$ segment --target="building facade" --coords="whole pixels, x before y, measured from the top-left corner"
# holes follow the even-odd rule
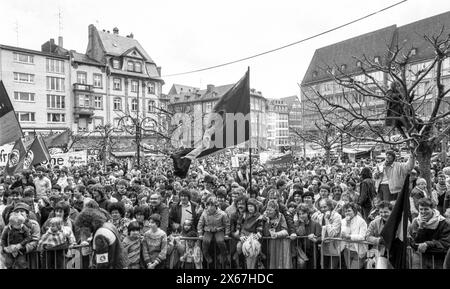
[[[279,99],[286,103],[288,107],[288,119],[289,127],[290,145],[293,151],[300,151],[303,147],[301,139],[298,136],[296,132],[301,133],[302,129],[302,106],[300,100],[298,96],[294,95],[294,96],[287,97]]]
[[[37,133],[46,133],[66,129],[73,120],[72,111],[72,103],[70,95],[70,58],[68,54],[53,50],[54,51],[38,51],[16,47],[0,45],[0,80],[2,80],[5,86],[22,128],[25,135],[31,135]],[[53,39],[47,43],[51,43],[55,46]]]
[[[267,123],[266,121],[267,129],[267,148],[272,150],[281,151],[287,150],[290,146],[289,125],[289,110],[288,104],[284,101],[280,99],[268,99],[267,104]]]
[[[303,107],[304,130],[314,130],[314,122],[322,122],[322,118],[314,104],[320,102],[317,91],[331,102],[346,107],[350,105],[343,95],[343,91],[353,105],[360,105],[364,114],[369,115],[383,114],[386,109],[386,102],[381,99],[370,99],[356,94],[350,90],[339,85],[333,81],[332,75],[336,71],[331,67],[339,67],[342,71],[351,76],[356,80],[365,83],[375,82],[387,90],[390,84],[390,78],[386,73],[373,69],[367,71],[371,78],[366,76],[362,71],[362,59],[366,58],[374,64],[384,64],[388,62],[389,52],[399,45],[403,52],[410,51],[410,61],[406,70],[406,79],[411,82],[416,80],[414,74],[430,65],[434,57],[434,51],[424,39],[425,35],[430,36],[437,35],[444,28],[442,35],[448,35],[450,31],[450,12],[441,14],[399,27],[393,25],[340,42],[316,50],[301,84],[302,89],[301,100]],[[425,97],[425,101],[416,107],[418,115],[429,116],[434,105],[434,97],[437,89],[428,90],[433,84],[433,79],[437,73],[435,68],[418,85],[416,93]],[[446,58],[443,64],[442,71],[442,81],[445,88],[450,88],[450,59]],[[447,100],[441,105],[440,110],[447,112],[450,108]],[[379,121],[380,128],[384,126],[384,122]],[[332,70],[322,69],[328,65]]]
[[[108,31],[100,31],[92,24],[88,29],[88,46],[85,54],[63,48],[63,37],[59,37],[57,44],[53,39],[43,44],[40,51],[8,46],[0,44],[0,78],[4,83],[25,134],[57,132],[70,128],[75,134],[89,134],[95,136],[98,126],[111,124],[119,134],[124,134],[118,121],[127,115],[144,119],[142,125],[150,130],[164,130],[163,126],[168,127],[167,114],[160,112],[167,108],[167,98],[162,97],[162,86],[164,82],[161,78],[161,70],[138,42],[133,35],[121,36],[115,27],[112,34]]]
[[[232,88],[234,84],[224,85],[220,86],[208,85],[206,89],[201,90],[197,88],[184,85],[174,84],[171,89],[169,95],[170,100],[169,109],[174,113],[184,113],[190,116],[191,120],[191,129],[187,138],[190,140],[199,140],[203,137],[204,129],[203,122],[206,115],[212,111],[217,102],[228,90]],[[261,92],[251,88],[250,95],[250,122],[251,148],[266,149],[266,130],[265,125],[266,101]],[[201,130],[196,128],[202,128]],[[243,147],[244,145],[238,146]]]

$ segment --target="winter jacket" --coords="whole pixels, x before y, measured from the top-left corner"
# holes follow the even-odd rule
[[[96,231],[92,240],[93,241],[94,257],[94,263],[97,269],[122,269],[126,267],[127,263],[127,257],[125,254],[122,244],[119,239],[119,235],[116,229],[113,224],[109,223],[104,223],[102,227],[101,227]]]
[[[252,233],[258,233],[258,232],[262,234],[263,228],[263,223],[261,219],[259,219],[260,213],[257,212],[251,215],[248,213],[243,213],[238,220],[236,229],[239,230],[241,236],[246,236]]]
[[[197,228],[198,234],[200,236],[202,236],[204,232],[212,232],[212,233],[220,231],[224,231],[226,236],[229,236],[230,232],[230,221],[228,215],[223,211],[217,208],[214,214],[210,215],[207,210],[204,210],[199,220]]]
[[[425,253],[440,253],[445,254],[449,250],[450,246],[450,225],[448,221],[442,216],[441,216],[437,210],[434,210],[434,214],[427,224],[420,224],[420,216],[414,219],[411,225],[408,230],[411,237],[412,237],[413,241],[412,247],[414,248],[417,247],[417,244],[424,243],[428,244]]]
[[[365,241],[367,230],[367,224],[363,218],[356,214],[349,222],[346,218],[342,219],[341,230],[341,235],[345,233],[350,236],[350,241]],[[368,250],[368,246],[365,244],[359,244],[356,242],[347,242],[343,241],[340,246],[342,252],[346,248],[352,251],[357,252],[360,258],[364,257],[364,256]]]
[[[182,225],[181,223],[182,213],[182,206],[180,201],[179,203],[173,206],[172,207],[169,212],[169,231],[173,230],[172,229],[172,224],[175,223]],[[194,202],[190,201],[190,211],[192,214],[193,226],[196,227],[198,222],[198,217],[199,217],[196,212],[197,212],[197,208],[198,204]]]
[[[333,210],[325,219],[324,214],[318,211],[310,218],[314,221],[322,225],[322,239],[329,238],[337,238],[340,236],[341,230],[342,219],[341,215],[337,212]],[[327,241],[322,243],[322,248],[324,256],[340,256],[339,245],[340,247],[339,241]]]

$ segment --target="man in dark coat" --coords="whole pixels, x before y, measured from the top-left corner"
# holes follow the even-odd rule
[[[196,212],[197,210],[198,204],[192,201],[191,200],[191,195],[188,189],[184,189],[179,193],[180,200],[178,203],[171,207],[169,214],[169,231],[172,232],[177,230],[181,232],[181,226],[183,225],[184,221],[189,219],[192,220],[193,227],[196,228],[199,217]]]

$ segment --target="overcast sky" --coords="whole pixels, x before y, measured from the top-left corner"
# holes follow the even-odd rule
[[[162,70],[162,76],[216,65],[252,55],[297,41],[340,25],[393,4],[401,0],[316,0],[312,1],[296,0],[267,1],[263,0],[166,0],[162,1],[146,0],[78,0],[74,1],[58,0],[33,1],[17,0],[0,0],[0,44],[4,44],[38,50],[46,40],[59,37],[58,6],[62,12],[62,34],[65,48],[85,53],[88,41],[88,24],[95,24],[97,28],[111,31],[118,26],[120,35],[126,36],[131,32]],[[242,77],[249,65],[251,87],[262,92],[266,98],[277,98],[299,94],[297,83],[301,81],[315,50],[321,47],[394,24],[402,25],[445,12],[450,11],[450,0],[408,0],[407,2],[352,25],[280,51],[239,63],[203,72],[174,77],[163,77],[166,83],[162,91],[167,93],[173,83],[182,84],[205,88],[207,84],[223,85],[233,83]],[[16,23],[18,23],[18,39],[17,43]]]

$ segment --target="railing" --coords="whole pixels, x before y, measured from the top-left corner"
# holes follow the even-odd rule
[[[37,251],[38,250],[25,254],[26,267],[20,269],[86,269],[91,268],[93,251],[89,245],[77,245],[69,247]]]
[[[365,241],[356,241],[339,238],[326,238],[322,241],[321,248],[321,263],[323,269],[394,269],[388,260],[389,260],[391,256],[389,250],[382,245],[375,244]],[[445,253],[420,253],[408,245],[406,255],[406,268],[401,269],[442,269],[445,257]],[[338,255],[330,256],[325,255],[323,249],[325,244],[333,244],[339,253]],[[376,263],[379,257],[382,257],[383,262]],[[353,249],[358,249],[360,245],[359,254]],[[373,257],[375,258],[369,258],[368,253]],[[332,262],[326,262],[327,257],[330,261]],[[347,246],[352,244],[356,246]]]
[[[389,252],[381,245],[376,245],[366,241],[355,241],[338,238],[326,238],[320,242],[309,240],[307,236],[299,236],[292,240],[288,237],[277,239],[269,237],[262,237],[259,241],[261,245],[261,250],[251,268],[247,267],[246,257],[237,252],[238,239],[225,237],[226,251],[225,260],[221,260],[218,246],[213,240],[209,249],[210,254],[213,258],[213,262],[209,263],[203,258],[201,269],[208,269],[321,269],[352,269],[379,268],[379,264],[373,264],[376,259],[367,256],[375,252],[376,257],[383,257],[385,262],[389,259]],[[12,268],[47,269],[84,269],[93,268],[92,259],[93,251],[89,245],[77,245],[67,248],[53,249],[28,253],[24,256],[26,261],[16,264]],[[445,255],[441,253],[420,253],[408,246],[407,255],[407,269],[442,269]],[[168,255],[166,259],[166,268],[171,268],[187,269],[192,268],[183,263],[178,260],[169,265],[169,259],[174,256]],[[180,236],[180,240],[195,240],[201,248],[202,239],[197,237],[191,238]],[[335,251],[330,253],[329,246],[334,246]],[[390,268],[387,262],[381,268]],[[178,254],[175,247],[171,254]],[[362,246],[358,254],[355,250]]]

